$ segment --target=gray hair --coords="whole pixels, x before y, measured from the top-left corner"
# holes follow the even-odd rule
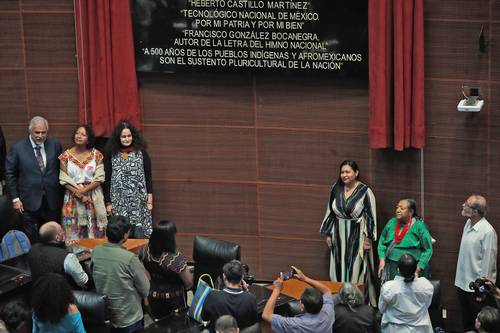
[[[469,207],[476,210],[481,217],[484,217],[486,213],[487,207],[486,199],[482,196],[480,195],[474,194],[470,196],[473,197],[474,203]]]
[[[340,303],[349,306],[350,310],[356,312],[355,307],[363,303],[363,296],[361,292],[357,287],[357,286],[351,283],[344,282],[339,292]]]
[[[29,124],[29,130],[31,133],[32,128],[37,125],[40,124],[44,124],[48,131],[49,126],[48,125],[48,121],[44,118],[40,116],[36,116],[32,118]]]
[[[216,320],[215,325],[215,331],[219,333],[234,333],[238,332],[238,328],[236,319],[233,316],[229,315],[223,315]]]

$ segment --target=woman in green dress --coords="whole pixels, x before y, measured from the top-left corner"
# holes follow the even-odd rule
[[[388,280],[392,280],[397,273],[397,263],[400,257],[404,254],[411,254],[418,262],[417,272],[419,276],[430,277],[429,262],[433,253],[432,244],[432,238],[427,227],[422,219],[418,216],[416,204],[415,200],[411,198],[405,198],[400,200],[396,208],[396,216],[390,219],[387,223],[380,237],[378,246],[379,264],[378,274],[383,283]]]

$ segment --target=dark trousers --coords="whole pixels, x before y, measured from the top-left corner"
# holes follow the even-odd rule
[[[464,331],[476,330],[475,327],[475,320],[482,307],[486,305],[481,303],[476,300],[476,295],[472,292],[466,292],[459,288],[458,288],[458,297],[462,312],[462,316],[463,328]]]
[[[111,333],[130,333],[138,331],[143,329],[144,325],[144,319],[142,319],[129,326],[121,328],[116,328],[112,327],[110,330]]]
[[[41,225],[45,223],[50,221],[54,221],[60,223],[61,212],[60,209],[54,210],[50,209],[45,196],[42,199],[42,203],[40,208],[36,211],[29,211],[25,210],[23,214],[21,214],[22,219],[21,224],[22,230],[28,237],[32,245],[38,241],[39,235],[38,231]]]

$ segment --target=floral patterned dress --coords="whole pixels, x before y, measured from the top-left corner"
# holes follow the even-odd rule
[[[67,240],[76,240],[84,238],[103,238],[105,235],[105,227],[98,227],[94,206],[93,202],[84,203],[75,196],[72,191],[66,189],[65,192],[62,213],[62,226],[65,231]],[[72,178],[77,184],[89,184],[93,180],[97,165],[103,163],[103,156],[97,149],[93,149],[85,160],[80,161],[71,154],[69,150],[64,151],[59,158],[66,166],[68,176]],[[87,194],[91,197],[91,192]]]

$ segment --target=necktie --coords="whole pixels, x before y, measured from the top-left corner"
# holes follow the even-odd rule
[[[41,148],[42,148],[40,145],[36,145],[35,149],[36,151],[36,158],[38,162],[39,167],[42,173],[46,172],[45,171],[45,167],[43,159],[41,152]]]

